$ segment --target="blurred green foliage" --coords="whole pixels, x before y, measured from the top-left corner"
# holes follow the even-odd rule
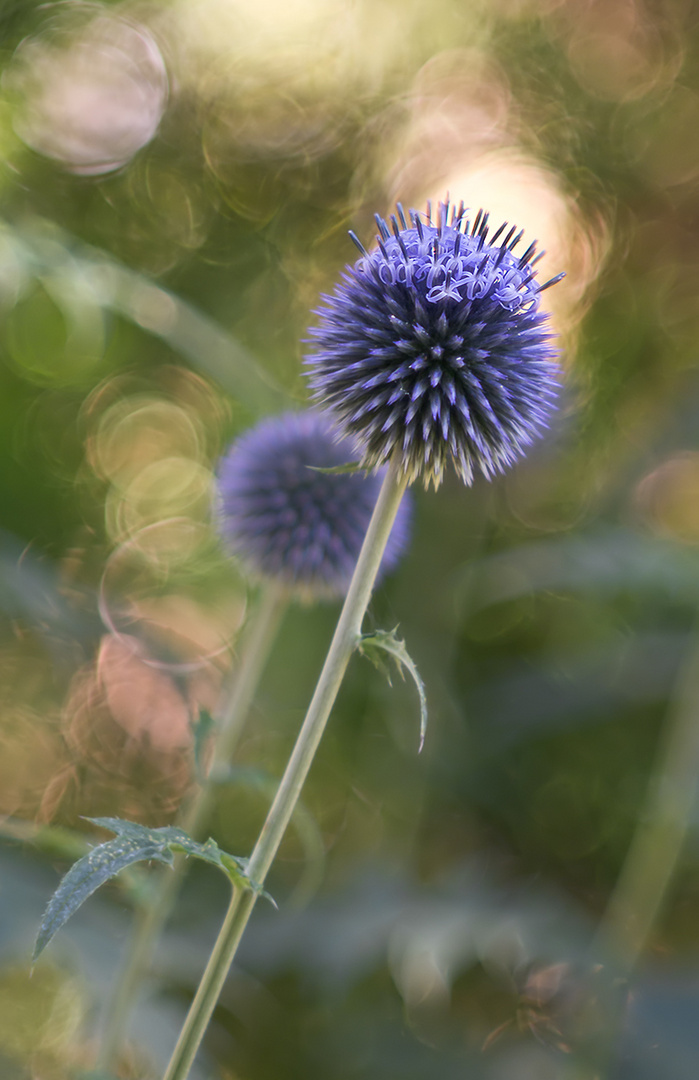
[[[157,827],[172,822],[193,781],[190,716],[213,707],[253,588],[219,549],[212,524],[211,489],[220,450],[258,416],[304,400],[302,345],[318,297],[353,257],[347,227],[370,243],[373,212],[447,193],[470,204],[489,198],[539,237],[567,278],[553,316],[565,346],[562,404],[551,432],[509,476],[465,490],[451,477],[437,494],[418,493],[414,541],[402,568],[376,592],[365,630],[398,626],[426,684],[431,718],[424,753],[417,758],[415,689],[355,658],[305,792],[305,824],[287,838],[269,886],[283,910],[259,912],[217,1012],[199,1078],[415,1078],[693,1080],[697,1072],[699,876],[695,814],[663,915],[654,926],[622,1031],[611,958],[589,948],[637,827],[694,640],[699,589],[699,303],[699,8],[694,0],[520,0],[250,5],[240,0],[132,4],[3,4],[0,115],[0,809],[5,821],[0,1047],[2,1076],[64,1080],[91,1066],[99,1012],[128,923],[128,890],[93,899],[30,982],[22,974],[43,905],[89,829],[83,817],[114,814]],[[279,776],[314,684],[338,612],[331,606],[289,611],[239,753],[240,781],[221,788],[210,830],[224,850],[248,853],[267,807],[268,784],[250,784],[250,775]],[[224,896],[205,870],[196,869],[174,917],[122,1063],[122,1077],[156,1077],[202,969]],[[306,859],[317,859],[317,834],[325,846],[325,880],[301,911],[293,906]],[[36,1042],[26,1039],[25,1007],[35,1019]]]

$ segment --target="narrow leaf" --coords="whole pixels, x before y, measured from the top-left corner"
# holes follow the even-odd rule
[[[214,732],[216,728],[216,722],[210,712],[204,709],[200,709],[197,719],[192,725],[194,759],[196,776],[200,783],[204,782],[205,774],[204,770],[205,764],[204,757],[209,738]]]
[[[310,470],[325,474],[333,475],[352,474],[360,472],[366,472],[366,467],[362,463],[357,461],[339,465],[332,467],[318,467],[309,465],[305,466]]]
[[[417,688],[420,704],[420,733],[419,752],[424,744],[428,717],[426,696],[424,684],[415,664],[409,655],[404,642],[396,636],[397,627],[390,631],[379,630],[361,635],[357,647],[362,654],[367,656],[374,665],[386,675],[390,684],[390,670],[387,665],[384,653],[393,659],[402,678],[404,667],[410,673]]]

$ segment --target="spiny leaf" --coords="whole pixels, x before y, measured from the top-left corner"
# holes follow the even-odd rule
[[[211,839],[202,844],[195,841],[182,830],[172,826],[153,829],[117,818],[106,817],[89,819],[95,824],[117,834],[115,839],[99,844],[75,863],[61,881],[49,903],[42,919],[33,954],[34,961],[66,921],[99,886],[133,863],[154,859],[172,866],[175,853],[182,853],[214,865],[224,872],[236,887],[253,890],[267,896],[260,887],[251,881],[247,873],[247,860],[227,854]]]
[[[374,665],[386,675],[390,684],[390,669],[383,654],[390,656],[395,662],[399,672],[403,678],[403,668],[408,670],[414,681],[418,691],[420,703],[420,734],[419,751],[421,751],[424,743],[428,716],[425,687],[414,662],[408,653],[404,642],[396,636],[397,627],[390,631],[379,630],[361,635],[357,647],[362,654],[367,656]]]
[[[49,903],[42,919],[33,954],[33,960],[37,958],[55,934],[68,919],[97,888],[124,868],[138,861],[153,859],[172,864],[172,853],[154,844],[143,844],[133,839],[121,838],[99,845],[75,864],[64,877]]]

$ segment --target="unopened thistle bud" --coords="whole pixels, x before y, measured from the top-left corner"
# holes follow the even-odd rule
[[[221,532],[227,544],[253,575],[282,583],[295,594],[307,599],[343,595],[347,590],[383,478],[358,472],[333,474],[317,470],[347,465],[358,457],[357,446],[351,438],[339,438],[330,417],[314,410],[291,412],[265,420],[236,440],[219,465],[218,482]],[[410,507],[407,503],[402,506],[389,539],[381,568],[385,573],[395,567],[408,543]]]

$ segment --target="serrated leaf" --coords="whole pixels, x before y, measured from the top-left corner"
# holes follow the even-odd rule
[[[222,870],[236,887],[254,890],[271,899],[261,888],[251,881],[247,873],[247,860],[227,854],[211,838],[201,845],[181,829],[171,826],[153,829],[117,818],[105,817],[88,819],[94,824],[117,834],[115,839],[99,844],[75,863],[61,881],[49,903],[42,919],[34,948],[33,959],[37,958],[55,934],[68,919],[97,888],[125,868],[137,862],[156,860],[172,866],[176,852],[210,863]]]
[[[396,636],[397,627],[390,631],[378,630],[361,635],[357,647],[374,665],[386,675],[390,684],[390,668],[383,653],[393,659],[402,678],[404,668],[408,670],[416,685],[420,703],[420,733],[419,752],[424,744],[428,717],[426,696],[424,684],[414,662],[408,653],[404,642]]]
[[[352,474],[360,472],[366,472],[366,466],[357,461],[339,465],[332,467],[318,467],[309,465],[305,466],[313,471],[325,474],[333,475]]]
[[[121,870],[135,862],[153,859],[172,863],[172,853],[152,844],[143,845],[132,839],[121,837],[96,847],[73,866],[64,877],[49,903],[42,919],[33,954],[33,960],[37,958],[55,934],[68,919],[97,888]]]

